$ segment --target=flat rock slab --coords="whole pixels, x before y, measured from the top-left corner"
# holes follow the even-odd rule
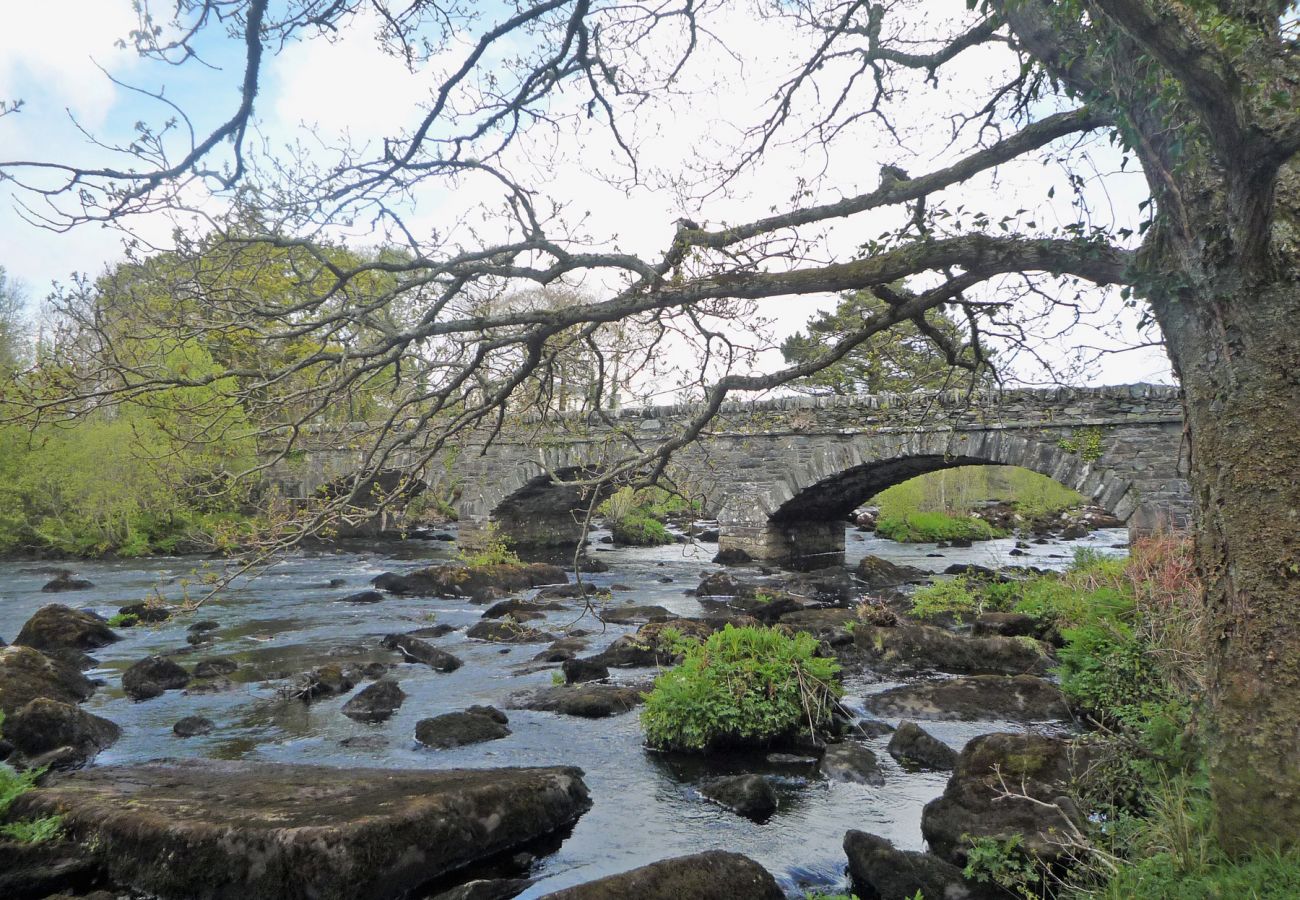
[[[982,675],[906,685],[867,697],[864,705],[876,715],[935,720],[963,720],[998,719],[1030,722],[1069,718],[1070,710],[1065,697],[1056,686],[1042,679],[1027,675],[1013,676]]]
[[[95,842],[116,883],[177,900],[248,900],[255,897],[307,900],[396,897],[446,872],[558,830],[575,820],[591,806],[580,769],[568,767],[429,771],[361,769],[246,763],[207,759],[94,769],[50,780],[49,785],[20,797],[11,811],[20,816],[60,814],[71,835]]]

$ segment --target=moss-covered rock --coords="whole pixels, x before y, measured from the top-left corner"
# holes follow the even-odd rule
[[[566,827],[591,806],[581,772],[575,767],[428,771],[353,769],[204,760],[93,769],[57,779],[15,801],[14,816],[61,815],[68,833],[95,844],[115,883],[175,900],[270,897],[280,900],[385,900],[403,895],[428,880]]]

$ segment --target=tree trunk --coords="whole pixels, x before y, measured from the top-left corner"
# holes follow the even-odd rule
[[[1228,852],[1242,852],[1254,845],[1300,846],[1300,284],[1292,270],[1273,283],[1156,304],[1171,356],[1182,379],[1192,460],[1191,480],[1198,502],[1197,554],[1205,589],[1209,687],[1206,742],[1220,838]]]

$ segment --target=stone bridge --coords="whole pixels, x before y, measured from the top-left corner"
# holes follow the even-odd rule
[[[841,397],[795,397],[726,405],[700,440],[675,455],[676,478],[719,520],[721,550],[742,551],[757,560],[792,563],[844,549],[844,517],[878,491],[924,473],[964,465],[1013,465],[1036,471],[1074,489],[1128,523],[1131,533],[1189,525],[1192,512],[1179,390],[1173,386],[1133,385],[1097,388],[1023,389],[969,394],[959,391]],[[638,442],[646,444],[669,434],[691,416],[691,407],[676,406],[623,410],[610,424],[571,420],[512,425],[486,447],[465,445],[438,470],[421,473],[429,483],[457,489],[462,544],[481,544],[491,522],[520,545],[573,545],[580,537],[581,510],[591,498],[562,480],[597,472]],[[338,440],[314,444],[294,471],[277,471],[276,479],[287,496],[303,496],[356,467],[357,452]]]

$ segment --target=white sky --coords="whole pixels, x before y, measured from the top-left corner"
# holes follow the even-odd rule
[[[160,88],[196,113],[196,126],[211,125],[234,110],[241,64],[237,49],[213,47],[209,59],[225,71],[149,67],[114,44],[136,24],[129,0],[0,0],[0,99],[24,99],[23,112],[0,119],[0,159],[73,159],[86,162],[103,158],[80,135],[70,118],[112,140],[128,140],[131,123],[158,110],[107,79],[99,67],[130,83]],[[621,191],[591,175],[616,171],[618,161],[607,135],[588,127],[568,138],[559,167],[537,172],[537,183],[592,235],[628,250],[652,254],[670,242],[674,219],[685,212],[704,223],[736,222],[788,207],[800,177],[819,179],[802,203],[823,202],[874,188],[882,162],[901,164],[917,175],[946,159],[922,96],[903,132],[911,157],[880,138],[869,121],[839,140],[829,158],[791,146],[774,148],[765,166],[728,195],[695,206],[666,187]],[[361,17],[336,40],[292,44],[269,60],[257,106],[262,135],[277,145],[298,136],[325,142],[342,133],[357,141],[377,141],[394,122],[409,121],[435,82],[410,76],[400,62],[375,50],[372,22]],[[739,126],[755,121],[772,87],[785,75],[799,48],[782,25],[742,12],[723,23],[731,46],[753,52],[745,68],[706,48],[682,85],[693,94],[669,109],[646,110],[632,129],[647,164],[651,184],[695,162],[718,156],[736,140]],[[93,225],[61,235],[26,224],[15,212],[7,185],[0,184],[0,263],[38,299],[74,271],[95,274],[121,257],[119,233]],[[999,182],[987,177],[963,190],[963,199],[974,208],[1011,211],[1022,206],[1034,209],[1040,226],[1071,218],[1061,169],[1029,162],[1006,168]],[[473,180],[450,192],[422,192],[410,219],[419,227],[470,236],[453,225],[489,195]],[[1107,357],[1093,384],[1170,379],[1163,352],[1146,350]],[[1103,222],[1111,217],[1101,187],[1116,199],[1116,220],[1131,224],[1136,202],[1145,195],[1139,178],[1109,178],[1089,192]],[[768,302],[761,308],[779,338],[798,328],[818,309],[834,305],[831,297]],[[859,218],[831,229],[823,255],[842,259],[893,220],[865,223]],[[958,80],[972,104],[980,94],[993,60],[976,53],[962,59]],[[170,221],[134,222],[150,239],[160,241],[170,232]],[[1056,349],[1065,356],[1073,343],[1101,343],[1101,337],[1084,331]],[[540,155],[542,148],[522,146],[515,158],[517,176],[530,169],[524,150]],[[465,48],[453,45],[435,65],[459,58]],[[374,244],[377,237],[358,229],[351,236],[360,244]],[[1046,204],[1044,196],[1055,184],[1058,201]],[[1104,322],[1121,321],[1117,310],[1108,308]],[[780,354],[768,353],[766,364],[779,365]],[[1111,167],[1116,159],[1102,151],[1098,157]]]

